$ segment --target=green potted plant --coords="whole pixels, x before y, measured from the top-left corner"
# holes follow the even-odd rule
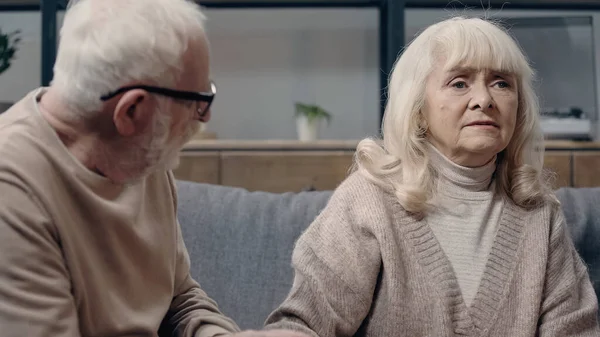
[[[9,69],[17,51],[19,45],[21,41],[20,34],[20,29],[9,33],[4,33],[0,28],[0,75]],[[12,104],[7,102],[0,102],[0,113],[1,113],[8,109]]]
[[[297,102],[295,105],[295,114],[298,136],[300,141],[315,141],[318,137],[320,127],[323,121],[326,121],[328,125],[331,121],[332,117],[330,113],[321,107],[315,104],[306,104]]]

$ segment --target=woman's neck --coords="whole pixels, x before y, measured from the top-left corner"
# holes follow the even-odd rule
[[[429,151],[430,163],[438,174],[439,186],[445,189],[455,189],[459,192],[480,192],[490,190],[493,177],[496,167],[496,155],[485,165],[478,167],[467,167],[456,164],[446,157],[436,148],[432,145],[429,145]]]

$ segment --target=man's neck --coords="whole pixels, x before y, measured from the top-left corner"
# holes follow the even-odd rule
[[[112,181],[118,183],[125,183],[132,179],[131,174],[120,169],[120,165],[117,164],[120,158],[111,148],[110,144],[101,137],[99,132],[90,129],[89,125],[76,116],[78,115],[61,101],[51,87],[41,98],[38,105],[41,113],[48,123],[55,131],[58,136],[72,156],[77,160],[85,167],[91,171]]]
[[[85,122],[65,104],[59,98],[51,87],[41,98],[38,106],[42,115],[54,130],[69,152],[87,169],[116,183],[123,184],[136,181],[143,177],[148,171],[147,164],[139,160],[134,160],[135,156],[128,152],[124,145],[113,141],[118,136],[106,128],[98,125],[106,124],[101,118],[92,123]],[[104,134],[98,130],[104,130]],[[132,148],[128,150],[138,151]]]
[[[55,92],[50,88],[41,98],[38,105],[40,112],[47,122],[54,130],[69,152],[80,162],[87,168],[94,171],[96,166],[94,155],[98,140],[96,136],[87,130],[83,123],[78,119],[73,111],[57,97]]]

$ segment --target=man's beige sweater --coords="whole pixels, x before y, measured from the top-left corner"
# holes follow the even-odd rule
[[[162,336],[207,337],[238,330],[235,324],[219,312],[216,305],[189,275],[189,259],[176,218],[176,194],[172,174],[158,172],[137,183],[126,185],[115,184],[83,167],[67,150],[37,109],[36,95],[32,93],[0,117],[0,335],[10,337],[141,336],[158,336],[159,328]]]
[[[425,218],[416,216],[405,211],[392,195],[370,182],[358,173],[354,173],[340,185],[323,211],[298,240],[292,258],[295,275],[293,286],[286,300],[266,320],[266,328],[288,328],[303,331],[313,336],[427,337],[474,336],[513,337],[531,337],[600,336],[597,317],[598,305],[586,268],[575,249],[566,229],[564,218],[558,205],[550,204],[531,210],[524,210],[506,199],[500,214],[496,232],[472,302],[467,306],[451,261]],[[461,226],[456,219],[450,226]]]

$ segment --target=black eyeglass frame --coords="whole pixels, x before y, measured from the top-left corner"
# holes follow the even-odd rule
[[[202,111],[199,107],[197,113],[202,117],[203,117],[209,109],[213,101],[216,94],[216,84],[211,80],[210,85],[212,92],[198,92],[177,90],[161,87],[145,85],[135,85],[122,87],[99,98],[103,101],[108,100],[118,95],[134,89],[140,89],[145,91],[180,100],[184,100],[198,102],[206,102],[207,104]]]

